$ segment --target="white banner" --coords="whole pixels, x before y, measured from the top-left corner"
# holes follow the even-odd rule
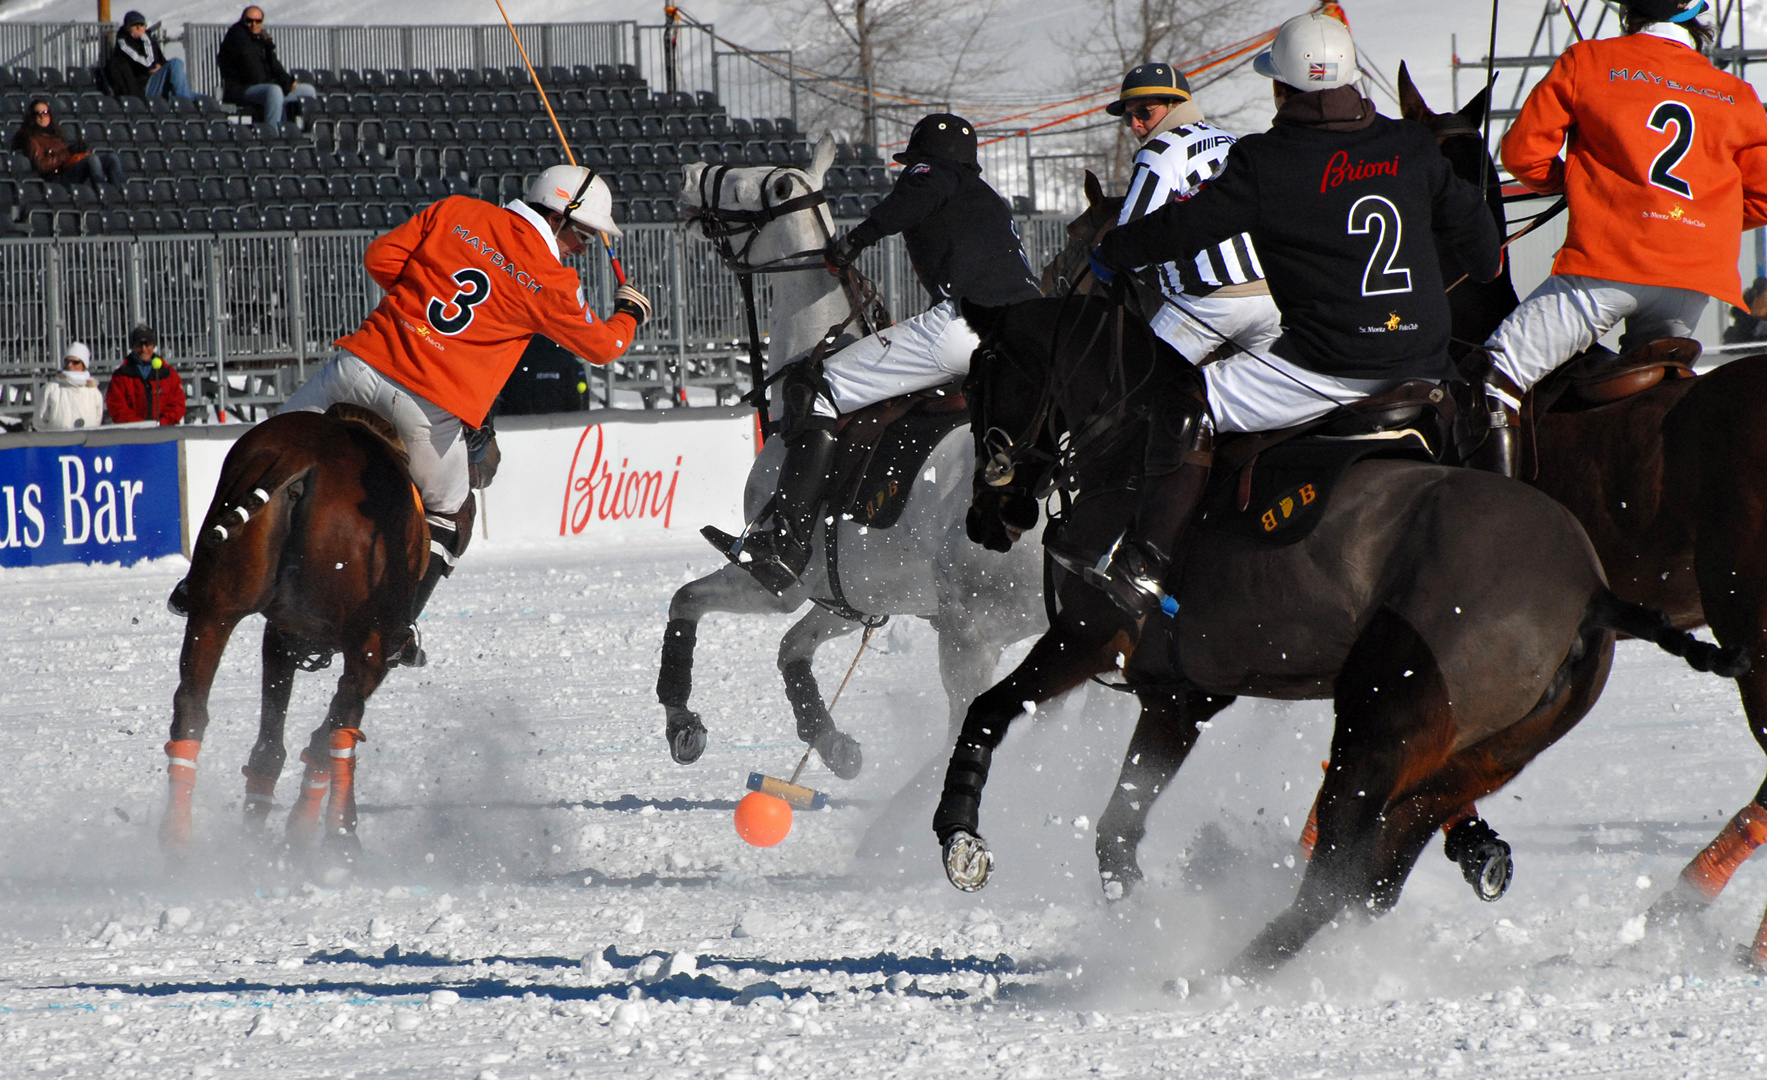
[[[742,493],[756,450],[754,413],[723,410],[708,418],[671,410],[630,414],[629,420],[616,410],[577,415],[591,423],[560,427],[571,418],[565,414],[500,420],[498,441],[503,457],[495,482],[483,492],[480,537],[494,541],[522,541],[563,538],[588,544],[691,536],[708,523],[734,531],[742,527]],[[185,443],[184,476],[186,536],[195,536],[211,502],[231,438],[190,439]],[[248,429],[242,425],[226,433],[236,437]]]
[[[483,492],[481,532],[492,541],[564,538],[590,544],[694,535],[702,525],[715,524],[733,530],[741,527],[743,486],[756,452],[754,414],[697,419],[673,418],[659,422],[624,422],[614,419],[585,426],[498,431],[502,460],[495,482]]]

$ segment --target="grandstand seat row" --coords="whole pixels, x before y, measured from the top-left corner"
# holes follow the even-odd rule
[[[500,88],[525,88],[532,85],[525,66],[509,66],[504,68],[364,69],[294,69],[289,73],[299,81],[306,82],[321,90],[406,90]],[[548,88],[622,87],[644,89],[647,85],[636,67],[627,64],[613,65],[541,66],[535,70]]]
[[[219,118],[227,115],[227,109],[214,97],[189,98],[159,98],[148,100],[132,96],[116,98],[94,90],[76,94],[43,94],[0,93],[0,117],[10,121],[22,116],[27,104],[37,96],[44,97],[59,120],[86,119]]]
[[[290,144],[304,141],[305,135],[292,124],[240,124],[217,119],[207,120],[72,121],[62,123],[63,130],[98,150],[115,149],[122,146],[206,144],[245,146],[279,143]],[[4,142],[9,145],[18,125],[10,123],[4,130]]]
[[[540,143],[553,140],[561,127],[573,142],[592,143],[727,140],[740,143],[750,140],[808,143],[788,135],[756,134],[750,125],[711,124],[706,117],[647,117],[642,123],[636,117],[563,120],[555,127],[551,119],[542,114],[502,119],[409,119],[365,117],[350,119],[312,119],[308,126],[315,138],[322,138],[327,131],[335,132],[342,124],[354,124],[359,133],[365,125],[374,125],[379,140],[400,143],[504,142],[509,144]],[[166,125],[180,121],[157,121]]]
[[[418,115],[441,116],[481,114],[542,113],[545,107],[536,91],[507,89],[499,91],[475,90],[405,92],[325,92],[313,100],[310,111],[342,115]],[[720,113],[724,111],[710,92],[651,93],[620,88],[550,91],[547,100],[558,113],[641,114],[652,112]]]
[[[90,210],[40,208],[31,210],[15,228],[15,235],[50,237],[161,235],[330,229],[359,229],[382,230],[406,221],[416,212],[411,204],[328,204],[317,206],[165,209]]]

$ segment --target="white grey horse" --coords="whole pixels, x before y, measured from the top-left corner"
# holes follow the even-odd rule
[[[1034,535],[1005,554],[990,552],[966,538],[965,519],[971,500],[974,454],[968,426],[946,435],[921,469],[897,524],[887,529],[864,529],[847,520],[837,525],[838,580],[847,604],[868,616],[919,616],[938,632],[941,677],[949,700],[949,749],[974,696],[991,684],[1001,647],[1043,631],[1047,624],[1042,597],[1041,546]],[[809,169],[753,167],[708,174],[706,164],[686,165],[682,202],[692,217],[719,211],[754,214],[796,200],[782,215],[750,220],[759,227],[733,245],[745,267],[797,265],[800,269],[771,274],[769,374],[805,355],[852,310],[844,288],[823,268],[819,254],[834,227],[828,209],[813,197],[833,157],[833,140],[823,137]],[[812,598],[832,597],[819,528],[804,583],[777,597],[733,564],[681,587],[673,596],[658,682],[658,698],[666,708],[668,741],[674,760],[685,765],[697,760],[706,745],[707,730],[688,704],[697,621],[708,611],[762,614],[793,612]],[[859,624],[817,604],[784,635],[777,657],[803,740],[844,780],[857,775],[862,762],[858,742],[836,728],[811,672],[811,658],[822,643],[858,630]],[[758,454],[745,488],[744,513],[752,521],[771,496],[784,447],[776,438]]]

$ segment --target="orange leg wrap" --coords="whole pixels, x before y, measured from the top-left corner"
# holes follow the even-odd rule
[[[1685,867],[1681,874],[1682,880],[1709,902],[1718,896],[1738,868],[1767,838],[1767,809],[1752,801],[1734,816],[1716,838]],[[1759,939],[1756,946],[1758,953],[1762,946]]]
[[[160,841],[163,849],[178,855],[187,854],[192,838],[192,798],[196,775],[196,765],[202,742],[198,740],[173,740],[166,743],[164,748],[168,758],[168,802],[160,828]]]
[[[246,781],[246,792],[244,798],[244,817],[250,825],[261,826],[267,817],[272,806],[277,777],[259,774],[246,765],[240,770]]]
[[[316,759],[311,749],[302,750],[301,758],[305,765],[300,795],[290,812],[287,827],[288,842],[294,847],[303,847],[310,844],[318,827],[322,808],[332,780],[329,759]]]
[[[357,821],[353,784],[356,765],[356,746],[366,738],[359,729],[334,729],[330,736],[331,789],[326,820],[327,836],[354,835]]]
[[[1298,847],[1302,861],[1310,861],[1317,843],[1318,835],[1318,801],[1320,796],[1316,795],[1315,801],[1310,809],[1308,818],[1298,841]],[[1321,762],[1322,772],[1329,770],[1329,761]]]

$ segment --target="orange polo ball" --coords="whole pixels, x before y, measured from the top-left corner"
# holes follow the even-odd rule
[[[748,844],[758,847],[772,847],[783,841],[790,832],[793,818],[791,805],[780,798],[760,792],[750,792],[739,803],[733,819],[737,833]]]

